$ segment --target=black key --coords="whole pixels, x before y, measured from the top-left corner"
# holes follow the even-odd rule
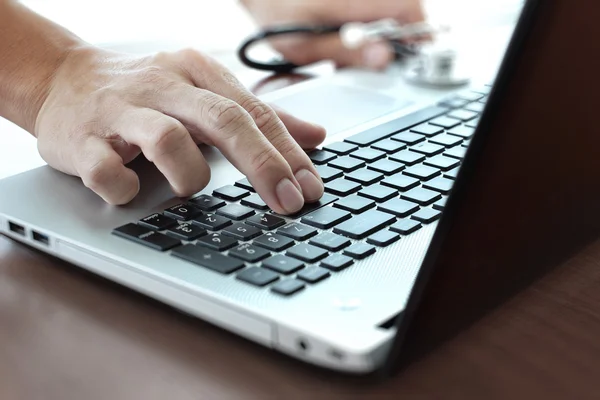
[[[263,267],[283,274],[288,275],[298,271],[304,268],[304,263],[296,259],[292,258],[282,255],[277,255],[270,258],[263,262]]]
[[[256,263],[261,261],[271,256],[271,253],[264,249],[250,244],[246,243],[241,245],[230,250],[229,251],[228,255],[242,260],[251,263]]]
[[[419,204],[423,206],[426,206],[433,203],[441,198],[441,194],[427,189],[421,188],[415,188],[411,190],[402,194],[401,196],[402,198]]]
[[[345,179],[337,179],[331,182],[325,183],[325,191],[335,195],[344,197],[349,195],[355,193],[361,189],[361,185],[355,182],[349,181]]]
[[[462,109],[457,109],[447,114],[448,117],[456,119],[465,122],[469,121],[477,117],[478,113],[475,112]]]
[[[263,268],[253,267],[242,272],[237,275],[237,279],[258,287],[264,287],[278,280],[279,279],[279,275],[269,270]]]
[[[190,200],[189,201],[200,208],[201,210],[209,212],[217,209],[226,205],[225,201],[206,195],[202,195]]]
[[[232,185],[228,185],[221,188],[217,189],[213,191],[213,195],[222,199],[230,201],[237,201],[249,195],[249,191]]]
[[[444,174],[444,178],[445,176],[446,178],[456,180],[460,167],[458,167]]]
[[[441,145],[447,147],[451,147],[460,144],[462,141],[462,139],[456,136],[451,135],[447,134],[442,134],[434,137],[429,140],[432,143]]]
[[[253,208],[258,210],[265,211],[269,209],[269,207],[264,201],[258,194],[254,194],[241,200],[241,204],[245,206]]]
[[[255,211],[247,207],[241,205],[235,204],[229,204],[217,210],[217,213],[228,218],[235,220],[242,220],[247,218],[255,214]]]
[[[279,282],[272,286],[271,291],[277,294],[285,296],[290,296],[299,292],[307,286],[303,282],[295,279],[287,279]]]
[[[464,158],[466,154],[467,148],[461,146],[457,146],[448,150],[444,153],[445,156],[454,158],[460,160],[464,159]]]
[[[324,207],[307,215],[302,218],[301,222],[307,225],[322,229],[329,229],[350,218],[351,218],[351,214],[346,211],[331,207]]]
[[[356,243],[344,251],[344,254],[353,258],[361,260],[366,258],[376,252],[376,248],[372,245],[364,243]]]
[[[411,128],[424,122],[430,119],[441,115],[448,111],[446,108],[435,106],[419,110],[413,113],[360,133],[346,139],[345,141],[362,146],[368,146],[378,141],[389,137],[398,132]]]
[[[455,181],[443,177],[439,177],[424,183],[423,186],[424,188],[439,192],[443,194],[448,194],[451,190]]]
[[[391,187],[400,191],[407,191],[420,185],[420,181],[418,179],[402,175],[397,175],[399,176],[389,177],[382,181],[382,185],[386,186]]]
[[[423,164],[434,167],[444,171],[447,171],[456,167],[460,164],[460,161],[456,159],[446,157],[445,156],[440,155],[426,160]]]
[[[218,215],[212,214],[206,214],[201,216],[194,219],[192,223],[199,225],[206,229],[213,231],[217,231],[222,229],[232,224],[232,221]]]
[[[392,139],[410,145],[412,145],[425,141],[426,137],[425,136],[410,132],[403,132],[393,136]]]
[[[376,143],[372,145],[372,148],[378,150],[388,153],[393,153],[401,150],[405,148],[406,148],[406,144],[403,143],[398,141],[395,141],[391,139],[386,139],[384,140]]]
[[[422,143],[417,145],[410,148],[411,151],[423,154],[427,156],[427,157],[431,157],[441,153],[445,150],[444,146],[436,145],[438,144],[428,143]]]
[[[292,223],[280,229],[276,232],[278,233],[298,241],[304,241],[314,236],[318,233],[317,230],[311,227],[297,223]]]
[[[225,235],[230,236],[242,241],[248,241],[253,239],[263,234],[261,230],[255,227],[242,223],[236,223],[224,229],[222,232]]]
[[[431,223],[435,221],[440,218],[441,214],[441,212],[440,211],[429,208],[422,208],[421,210],[411,216],[412,219],[419,221],[423,223]]]
[[[447,198],[443,198],[433,204],[433,208],[440,211],[443,211],[445,207],[447,200]]]
[[[480,118],[477,118],[473,120],[466,123],[465,126],[469,128],[473,128],[473,129],[477,128],[478,124],[479,124]]]
[[[166,251],[182,244],[180,241],[136,224],[131,223],[115,229],[112,233],[115,235],[132,241],[159,251]]]
[[[334,228],[334,232],[355,239],[362,239],[378,231],[395,222],[395,217],[389,214],[374,210],[369,210],[362,214],[358,215]]]
[[[386,175],[392,175],[402,171],[406,166],[397,162],[386,159],[382,159],[372,164],[368,165],[368,169],[376,171],[382,173]]]
[[[309,244],[301,243],[287,250],[286,254],[297,259],[310,263],[314,263],[328,256],[329,254],[326,250]]]
[[[334,204],[334,208],[335,207],[348,211],[354,214],[359,214],[365,211],[374,207],[376,203],[372,200],[355,195],[352,195],[340,200]]]
[[[239,187],[246,190],[253,192],[255,192],[255,190],[247,178],[240,180],[235,183],[235,186]]]
[[[347,155],[352,152],[358,149],[358,146],[355,145],[350,143],[344,142],[337,142],[331,144],[324,147],[324,150],[340,155]]]
[[[271,233],[266,233],[265,235],[261,236],[253,241],[254,244],[274,252],[280,252],[294,245],[295,243],[292,239],[279,235]]]
[[[176,219],[186,221],[194,218],[202,213],[200,209],[190,205],[181,204],[167,209],[164,213],[169,216]]]
[[[402,199],[393,199],[381,204],[378,208],[378,210],[394,215],[394,216],[403,218],[419,210],[419,205]]]
[[[444,100],[439,104],[450,108],[458,108],[462,107],[468,103],[468,101],[460,98],[455,97],[453,98]]]
[[[346,175],[346,179],[359,183],[366,186],[371,185],[383,179],[384,175],[378,172],[367,169],[360,169]]]
[[[156,230],[164,230],[177,225],[177,221],[169,217],[156,213],[158,214],[153,214],[140,220],[139,224],[148,228]]]
[[[397,232],[404,235],[408,235],[420,229],[423,226],[417,221],[409,219],[400,220],[390,227],[390,230]]]
[[[425,160],[425,155],[417,153],[408,150],[404,150],[390,156],[391,161],[396,161],[408,165],[413,165],[421,162]]]
[[[374,149],[366,148],[361,149],[357,150],[350,154],[350,157],[356,158],[370,163],[376,161],[385,157],[386,153],[382,151]]]
[[[246,223],[264,230],[273,230],[282,226],[287,222],[284,219],[271,214],[258,214],[246,220]]]
[[[336,252],[346,247],[351,244],[350,240],[344,237],[328,232],[324,232],[310,240],[310,244],[323,248],[332,252]]]
[[[374,234],[367,239],[367,242],[373,245],[380,247],[386,247],[394,243],[400,239],[400,235],[389,230],[385,230]]]
[[[314,164],[319,165],[327,164],[329,162],[335,159],[337,156],[336,154],[326,151],[322,150],[315,150],[309,153],[308,154],[309,158],[311,159]]]
[[[349,267],[354,264],[354,260],[346,255],[338,254],[333,254],[321,262],[321,267],[325,268],[332,271],[337,272],[341,271]]]
[[[422,180],[429,180],[441,174],[441,172],[439,169],[431,167],[424,165],[417,165],[408,168],[402,172],[404,174],[408,176]]]
[[[443,128],[432,125],[425,123],[411,129],[411,133],[412,132],[430,137],[439,134],[443,132]]]
[[[244,263],[239,260],[225,256],[221,254],[201,246],[189,244],[172,251],[173,256],[209,269],[222,274],[229,274],[241,269],[244,268]]]
[[[323,182],[329,182],[335,179],[339,178],[343,176],[343,172],[335,168],[330,167],[325,165],[321,165],[316,167],[317,171],[319,174]]]
[[[430,123],[430,124],[441,127],[445,129],[450,129],[457,126],[461,123],[459,120],[445,116],[442,116],[428,122]]]
[[[451,129],[447,131],[448,134],[460,137],[467,139],[471,138],[474,134],[475,130],[473,127],[465,126],[458,126],[457,128]]]
[[[393,198],[398,195],[398,191],[390,187],[386,186],[379,185],[376,185],[365,188],[358,193],[360,196],[368,198],[377,202],[384,202]]]
[[[348,156],[344,156],[329,162],[329,166],[339,169],[345,172],[350,172],[363,167],[367,164],[362,160]]]
[[[323,194],[319,201],[310,203],[305,203],[304,207],[298,212],[292,215],[286,216],[291,219],[297,219],[327,205],[332,203],[339,199],[338,197],[332,196],[328,194]]]
[[[477,113],[483,113],[483,112],[485,108],[485,104],[477,102],[473,103],[472,103],[465,106],[464,109]]]
[[[312,267],[298,273],[297,278],[309,283],[314,284],[319,282],[329,277],[332,274],[327,270],[320,267]]]
[[[218,251],[224,251],[229,249],[238,245],[238,241],[230,237],[223,235],[219,233],[213,233],[199,239],[198,244],[207,247],[211,248]]]
[[[192,241],[198,238],[207,234],[206,230],[200,227],[187,222],[185,223],[181,222],[176,226],[171,228],[166,231],[166,234],[179,240]]]

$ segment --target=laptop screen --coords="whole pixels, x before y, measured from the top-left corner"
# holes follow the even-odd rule
[[[426,353],[461,331],[600,235],[600,139],[597,126],[597,73],[600,69],[600,43],[596,40],[600,35],[600,3],[565,1],[529,1],[525,6],[473,139],[410,296],[406,309],[397,322],[397,339],[388,364],[393,369]]]

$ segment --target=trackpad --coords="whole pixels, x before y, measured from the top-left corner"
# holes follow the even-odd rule
[[[298,117],[325,127],[329,135],[341,132],[392,112],[397,111],[412,104],[410,100],[401,100],[368,90],[332,84],[324,84],[294,93],[276,100],[273,103]]]

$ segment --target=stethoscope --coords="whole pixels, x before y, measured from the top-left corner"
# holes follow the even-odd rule
[[[252,47],[261,42],[279,36],[296,34],[309,35],[320,35],[339,34],[343,44],[349,49],[356,49],[372,41],[386,40],[393,46],[396,60],[402,63],[404,67],[404,77],[412,83],[429,86],[444,87],[460,86],[468,83],[470,79],[464,73],[456,68],[457,60],[457,52],[443,36],[449,32],[449,27],[436,27],[426,23],[419,23],[403,25],[392,19],[385,19],[368,23],[353,22],[338,26],[318,25],[313,26],[305,25],[296,25],[275,27],[263,30],[245,40],[238,50],[238,56],[242,63],[253,69],[278,73],[289,73],[304,66],[295,64],[284,59],[276,59],[266,62],[253,59],[249,56],[249,52]],[[425,37],[433,38],[433,40],[422,41],[418,40]]]

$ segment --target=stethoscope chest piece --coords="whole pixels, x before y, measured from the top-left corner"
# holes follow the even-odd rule
[[[455,48],[438,43],[423,46],[415,56],[411,57],[404,61],[404,77],[411,83],[422,86],[447,87],[461,86],[469,83],[470,79],[469,75],[460,64],[459,52]]]

